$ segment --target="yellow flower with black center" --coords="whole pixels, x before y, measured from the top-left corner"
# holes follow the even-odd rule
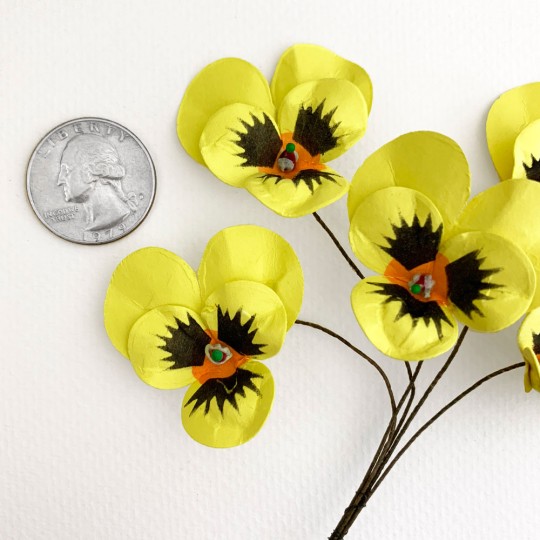
[[[362,263],[383,275],[362,280],[352,291],[352,306],[359,324],[376,347],[389,356],[405,360],[422,360],[441,354],[453,346],[457,339],[459,321],[477,331],[492,332],[500,330],[515,322],[526,310],[534,293],[536,280],[532,264],[521,249],[501,236],[478,231],[456,234],[453,225],[468,195],[469,175],[467,163],[459,147],[449,139],[436,133],[418,132],[397,138],[368,158],[355,177],[349,198],[350,240],[354,252]],[[437,207],[424,193],[433,193],[437,201]],[[367,183],[375,178],[375,189]]]
[[[540,392],[540,308],[537,308],[527,315],[521,325],[518,335],[518,344],[525,362],[524,383],[525,392],[529,392],[533,389]]]
[[[119,352],[129,359],[136,373],[145,382],[159,389],[172,389],[190,385],[182,405],[182,422],[189,435],[202,444],[214,447],[229,447],[244,443],[256,434],[266,420],[273,400],[274,384],[270,371],[259,361],[275,355],[280,350],[287,331],[295,321],[301,306],[303,291],[303,276],[299,261],[289,244],[277,234],[258,226],[236,226],[221,231],[210,240],[204,253],[197,275],[185,261],[169,251],[159,248],[144,248],[129,255],[119,264],[113,275],[107,292],[104,309],[105,326],[110,339]]]
[[[302,44],[291,47],[280,58],[270,86],[257,68],[242,59],[225,58],[208,65],[190,83],[180,105],[177,120],[177,130],[180,142],[191,157],[209,168],[220,180],[234,187],[243,187],[273,211],[285,217],[297,217],[311,213],[337,200],[348,191],[349,182],[325,164],[342,154],[364,135],[372,98],[372,85],[367,73],[359,66],[336,55],[323,47]]]

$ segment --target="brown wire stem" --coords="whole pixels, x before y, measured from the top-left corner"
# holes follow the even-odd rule
[[[364,359],[369,363],[378,371],[382,378],[387,389],[391,405],[392,411],[396,411],[396,406],[395,397],[388,377],[384,371],[377,362],[370,357],[343,337],[335,332],[319,324],[297,319],[294,324],[306,326],[319,330],[338,340]]]
[[[345,533],[339,537],[340,532],[337,527],[329,538],[329,540],[337,540],[341,538],[345,535],[352,524],[355,518],[349,522],[353,515],[357,515],[356,509],[360,506],[362,509],[365,505],[363,502],[366,497],[369,487],[373,481],[381,463],[392,444],[397,433],[396,424],[397,416],[408,396],[410,396],[401,419],[398,425],[401,425],[414,399],[415,393],[415,383],[424,362],[419,362],[413,373],[408,362],[406,362],[406,367],[409,378],[409,384],[406,388],[398,404],[395,412],[392,416],[377,450],[360,485],[351,502],[344,512],[344,513],[339,523],[348,524]]]
[[[365,279],[363,274],[354,262],[349,256],[343,247],[334,234],[319,215],[315,212],[313,212],[313,216],[325,231],[331,239],[354,272],[361,278],[359,279]]]
[[[407,417],[409,411],[414,401],[416,391],[415,384],[416,379],[423,365],[423,361],[420,361],[416,366],[414,373],[413,374],[409,362],[405,362],[406,367],[408,372],[409,379],[413,384],[410,393],[408,402],[397,427],[395,431],[399,432],[403,425]]]
[[[393,440],[396,433],[398,433],[401,426],[414,399],[416,390],[415,386],[415,382],[423,362],[420,362],[413,373],[408,362],[405,363],[409,379],[409,384],[406,388],[397,406],[396,414],[392,415],[388,426],[384,436],[370,465],[358,492],[371,483],[373,473],[379,461],[385,454]],[[397,417],[407,397],[410,397],[400,420],[396,428]]]
[[[442,408],[415,432],[408,441],[398,453],[394,459],[390,463],[376,483],[373,485],[368,498],[373,494],[394,466],[406,451],[425,430],[426,430],[439,418],[462,399],[486,382],[500,375],[524,366],[525,362],[519,362],[491,373],[479,380],[464,391]]]
[[[410,414],[404,423],[404,424],[397,436],[390,450],[390,454],[387,456],[386,463],[391,456],[391,455],[395,450],[401,439],[425,402],[431,393],[443,376],[457,354],[465,338],[468,331],[468,327],[464,327],[459,336],[455,346],[445,362]]]
[[[395,451],[397,446],[413,420],[456,356],[464,340],[469,327],[464,327],[458,338],[457,342],[448,358],[422,396],[419,401],[405,421],[399,423],[403,425],[395,434],[370,474],[370,478],[367,482],[363,481],[361,486],[332,533],[328,540],[341,540],[347,533],[361,511],[366,505],[371,495],[372,486],[376,483],[385,466]]]

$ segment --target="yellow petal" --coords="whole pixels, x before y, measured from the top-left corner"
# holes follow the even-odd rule
[[[526,255],[520,248],[500,236],[483,232],[469,232],[452,237],[442,245],[440,251],[450,261],[446,268],[448,283],[448,295],[458,320],[477,331],[486,332],[496,332],[516,322],[526,311],[534,294],[536,281],[533,267]]]
[[[257,359],[266,359],[278,353],[283,343],[287,329],[287,315],[280,297],[270,288],[263,284],[250,281],[235,281],[226,283],[217,289],[207,298],[202,312],[202,316],[211,330],[217,331],[217,337],[242,355]]]
[[[538,308],[533,310],[526,316],[521,324],[518,334],[518,343],[519,347],[522,352],[528,348],[533,349],[537,348],[540,354],[540,308]],[[538,336],[537,343],[535,343],[534,336],[536,333]]]
[[[234,103],[242,103],[260,108],[272,116],[274,112],[270,91],[267,81],[257,68],[245,61],[237,58],[224,58],[207,66],[197,74],[187,87],[180,105],[177,118],[177,133],[183,147],[191,157],[203,165],[204,161],[199,149],[199,140],[205,126],[211,116],[221,108]]]
[[[203,365],[206,345],[210,342],[210,337],[205,331],[206,326],[199,316],[192,310],[183,307],[170,305],[159,307],[147,312],[136,321],[130,332],[128,347],[129,358],[136,373],[146,383],[157,388],[164,389],[179,388],[195,381],[191,367]]]
[[[293,140],[303,146],[312,156],[321,155],[321,161],[326,162],[336,158],[342,154],[359,140],[364,134],[367,126],[368,110],[366,102],[362,94],[355,85],[346,80],[328,78],[307,82],[296,86],[287,93],[279,107],[278,120],[280,131],[293,133]]]
[[[520,327],[518,334],[518,344],[523,357],[526,363],[524,375],[524,381],[525,391],[528,392],[532,389],[540,392],[540,363],[537,356],[540,352],[540,307],[529,313],[524,319]]]
[[[269,286],[280,298],[287,312],[288,328],[294,323],[300,310],[303,294],[303,275],[299,260],[291,246],[279,235],[265,228],[252,225],[242,225],[225,229],[216,234],[209,242],[202,258],[198,272],[203,298],[207,298],[213,292],[228,282],[237,281],[253,281]]]
[[[271,85],[272,93],[276,106],[280,105],[286,94],[296,86],[309,81],[327,78],[344,79],[354,84],[362,92],[369,111],[372,103],[372,86],[370,78],[364,69],[321,46],[306,44],[296,44],[285,51],[278,62]]]
[[[247,180],[245,187],[248,191],[261,202],[276,213],[285,217],[300,217],[314,212],[331,204],[346,194],[349,188],[349,182],[328,166],[319,171],[303,171],[293,179],[269,177],[262,179],[258,176],[254,176]]]
[[[439,133],[426,131],[420,131],[405,134],[389,142],[368,157],[354,175],[348,199],[349,219],[353,216],[359,203],[373,192],[386,187],[395,186],[407,187],[423,193],[436,205],[442,216],[446,225],[452,224],[462,210],[469,196],[470,190],[470,173],[467,161],[460,147],[451,139]]]
[[[226,379],[209,379],[203,384],[196,382],[189,388],[184,398],[181,413],[183,425],[187,432],[195,441],[211,447],[226,448],[243,444],[253,437],[263,425],[270,411],[274,394],[274,380],[268,368],[259,362],[251,361],[239,368],[234,375]]]
[[[457,340],[458,330],[457,323],[448,308],[439,306],[436,302],[422,302],[414,298],[405,288],[382,277],[366,278],[356,285],[352,292],[351,299],[352,307],[358,322],[368,338],[380,351],[391,357],[403,360],[422,360],[434,357],[450,349]]]
[[[524,380],[524,387],[526,392],[529,392],[533,389],[540,392],[540,363],[537,356],[532,349],[528,348],[522,351],[523,357],[525,361]]]
[[[540,181],[540,119],[528,125],[516,138],[514,149],[514,166],[512,178],[521,179],[530,179],[536,181]]]
[[[514,156],[513,152],[516,139],[523,129],[534,120],[540,119],[540,83],[531,83],[510,90],[501,95],[493,104],[488,114],[486,126],[487,143],[495,167],[501,180],[505,180],[511,177],[514,165]]]
[[[198,312],[201,306],[200,292],[195,273],[188,264],[176,255],[164,249],[151,247],[139,250],[124,258],[113,273],[105,299],[104,310],[104,320],[107,333],[112,343],[121,354],[128,357],[127,345],[129,333],[136,320],[146,312],[156,307],[166,304],[180,305]]]
[[[427,197],[416,191],[402,187],[389,187],[375,192],[364,199],[358,206],[350,225],[349,238],[354,253],[364,265],[383,274],[392,258],[409,270],[435,259],[443,230],[442,219],[437,209]]]
[[[457,223],[456,232],[462,232],[478,230],[493,233],[504,237],[524,250],[533,264],[538,279],[540,275],[540,215],[538,201],[540,201],[540,184],[536,182],[520,180],[508,180],[490,188],[473,198],[467,206]],[[531,304],[531,309],[540,305],[540,286]]]
[[[260,177],[264,174],[259,171],[259,167],[273,167],[282,147],[282,142],[276,124],[265,112],[258,108],[243,104],[234,104],[222,108],[210,118],[203,131],[200,141],[200,149],[208,168],[221,180],[236,187],[242,187],[250,176]]]

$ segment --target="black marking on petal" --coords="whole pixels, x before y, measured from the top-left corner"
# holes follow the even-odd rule
[[[273,167],[282,146],[282,141],[272,122],[266,113],[263,113],[263,121],[261,122],[258,117],[251,113],[250,114],[253,125],[239,117],[240,122],[246,131],[241,131],[230,129],[240,138],[234,143],[242,149],[237,155],[245,160],[240,166],[246,167],[250,166],[261,167]]]
[[[321,185],[323,180],[328,180],[335,183],[337,182],[334,177],[337,176],[335,173],[331,173],[326,171],[320,171],[313,169],[304,169],[297,174],[292,180],[295,185],[297,186],[302,182],[306,183],[312,194],[314,191],[314,183]]]
[[[526,175],[528,179],[536,181],[540,181],[540,160],[538,160],[531,154],[532,163],[530,167],[523,161],[523,165]]]
[[[254,373],[247,369],[239,368],[231,377],[220,379],[210,379],[203,383],[200,387],[191,397],[184,406],[186,407],[193,402],[195,402],[190,414],[190,416],[203,405],[205,406],[204,412],[205,416],[209,412],[212,400],[215,398],[218,407],[222,415],[224,414],[224,405],[226,401],[235,409],[239,412],[237,400],[237,396],[246,397],[245,389],[249,389],[261,397],[261,392],[253,382],[254,379],[263,378],[262,375]]]
[[[397,321],[406,316],[411,317],[413,329],[421,319],[427,328],[432,321],[436,328],[439,340],[443,338],[442,324],[445,323],[452,327],[453,325],[437,302],[433,301],[426,302],[422,302],[413,297],[404,287],[396,284],[374,284],[372,285],[380,289],[372,292],[388,297],[384,300],[384,304],[388,304],[394,302],[400,302],[400,309],[395,319]]]
[[[332,123],[333,117],[337,109],[337,107],[324,114],[323,111],[325,100],[323,100],[315,109],[311,106],[305,107],[301,104],[298,114],[294,130],[293,139],[300,144],[313,156],[325,153],[337,146],[339,138],[334,135],[341,122]]]
[[[312,193],[314,192],[314,184],[321,185],[323,180],[328,180],[337,184],[337,180],[333,177],[339,176],[335,173],[331,173],[327,171],[321,171],[314,169],[305,169],[298,172],[298,173],[294,178],[290,179],[273,174],[265,174],[261,176],[263,182],[269,180],[274,179],[276,184],[282,181],[292,181],[296,187],[302,182],[304,182]]]
[[[532,331],[533,348],[533,352],[538,355],[539,353],[540,355],[540,334],[537,334],[533,332]]]
[[[406,220],[401,215],[401,220],[399,225],[392,225],[392,227],[395,238],[385,237],[389,247],[379,246],[386,252],[399,262],[408,270],[410,270],[422,264],[435,260],[438,250],[442,234],[443,228],[442,224],[434,231],[431,214],[428,214],[425,222],[422,226],[417,215],[414,216],[412,224],[407,224]]]
[[[480,316],[484,316],[480,309],[473,303],[479,300],[488,300],[492,298],[483,292],[500,288],[503,286],[485,281],[489,277],[499,272],[502,268],[482,269],[480,268],[486,258],[480,256],[480,250],[475,250],[446,265],[446,273],[448,281],[448,298],[462,311],[470,318],[472,313],[476,313]]]
[[[159,336],[166,344],[158,347],[172,355],[163,359],[165,361],[174,363],[167,369],[179,369],[188,367],[204,365],[205,347],[211,340],[207,333],[202,329],[194,318],[188,312],[188,322],[187,324],[175,317],[177,328],[168,325],[167,328],[171,334],[171,337]]]
[[[250,330],[255,319],[255,315],[251,316],[243,325],[241,322],[241,308],[231,317],[228,311],[224,311],[221,306],[217,305],[218,327],[217,331],[219,339],[243,355],[250,356],[261,354],[264,344],[255,344],[254,341],[257,331],[256,329]]]

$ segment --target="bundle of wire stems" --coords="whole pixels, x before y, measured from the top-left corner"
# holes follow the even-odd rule
[[[328,540],[340,540],[344,538],[360,513],[396,464],[419,436],[447,411],[469,394],[491,379],[513,370],[524,367],[524,362],[519,362],[497,370],[486,375],[459,394],[430,418],[402,443],[403,437],[408,434],[411,424],[426,402],[429,396],[440,381],[457,354],[468,332],[468,327],[463,328],[455,345],[442,366],[424,392],[419,397],[417,393],[416,382],[423,365],[423,361],[416,362],[414,372],[410,362],[404,362],[407,371],[408,383],[399,400],[397,400],[390,380],[380,364],[346,339],[334,331],[316,323],[297,319],[296,324],[316,329],[338,340],[370,364],[377,370],[384,382],[388,393],[391,411],[390,419],[368,468],[357,490]],[[342,255],[356,274],[363,280],[364,276],[330,229],[318,214],[314,212],[313,216],[329,236]]]

